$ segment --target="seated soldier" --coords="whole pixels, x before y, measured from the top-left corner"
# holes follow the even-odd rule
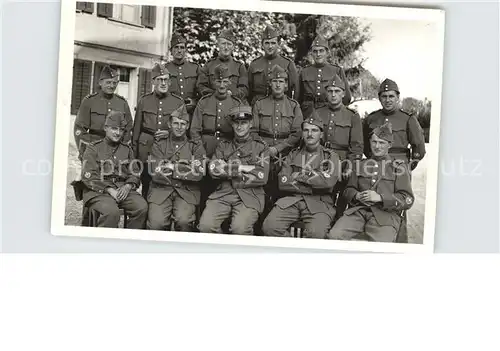
[[[147,197],[149,205],[147,228],[157,230],[170,230],[172,216],[175,223],[175,230],[187,232],[193,230],[192,225],[195,221],[196,206],[200,204],[200,191],[199,182],[203,178],[205,171],[204,163],[205,153],[201,140],[197,141],[189,140],[186,135],[189,125],[189,118],[185,105],[172,112],[168,124],[169,134],[167,138],[157,140],[153,143],[149,161],[153,170],[152,179]]]
[[[292,150],[287,157],[279,174],[279,190],[290,194],[278,200],[263,223],[263,231],[266,236],[290,236],[289,229],[294,222],[301,220],[305,224],[304,237],[324,239],[330,229],[336,213],[334,206],[333,189],[340,177],[341,165],[339,157],[335,152],[322,146],[320,142],[323,128],[323,123],[314,110],[309,118],[302,123],[302,137],[304,145],[297,149]]]
[[[144,229],[146,221],[148,208],[147,203],[135,190],[140,186],[140,167],[134,158],[133,149],[122,141],[127,122],[124,113],[112,110],[107,114],[104,126],[105,138],[88,144],[83,156],[82,167],[82,181],[85,186],[83,190],[83,202],[91,210],[96,210],[100,215],[97,223],[97,227],[110,227],[117,228],[120,220],[120,208],[124,209],[129,218],[127,228],[136,229]]]
[[[374,129],[370,136],[371,158],[360,161],[359,166],[351,174],[344,194],[345,200],[351,207],[346,210],[343,215],[335,224],[328,235],[329,239],[349,240],[363,233],[375,242],[394,242],[401,225],[401,217],[399,213],[404,210],[408,210],[413,205],[414,199],[411,187],[410,175],[408,167],[402,160],[394,160],[389,154],[389,150],[392,146],[393,136],[390,122],[384,124]]]
[[[251,134],[252,122],[253,117],[252,110],[249,106],[237,106],[229,111],[234,135],[233,140],[221,140],[216,149],[209,166],[209,173],[212,178],[221,180],[221,182],[213,193],[209,195],[206,205],[200,220],[200,232],[209,233],[222,233],[221,225],[225,219],[231,218],[230,233],[241,235],[253,235],[253,227],[264,209],[265,201],[264,185],[267,183],[269,171],[269,156],[267,146],[259,136]]]

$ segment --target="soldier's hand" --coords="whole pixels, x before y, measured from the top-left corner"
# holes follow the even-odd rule
[[[343,172],[342,171],[341,176],[342,180],[344,180],[348,179],[352,172],[352,169],[349,168],[347,169]]]
[[[365,202],[369,202],[373,203],[382,202],[382,199],[380,195],[376,192],[372,190],[366,190],[366,191],[359,193],[360,197],[360,201]]]
[[[275,157],[278,153],[278,152],[277,148],[273,146],[274,147],[271,147],[269,148],[269,152],[271,157]]]
[[[233,94],[231,90],[229,89],[228,88],[227,93],[228,95],[232,95]]]
[[[109,195],[116,201],[118,201],[117,199],[117,195],[118,191],[115,189],[110,187],[106,189]]]
[[[126,199],[130,192],[132,187],[131,186],[130,184],[125,184],[118,189],[116,196],[116,200],[119,202],[120,202]]]
[[[291,178],[294,180],[301,174],[298,172],[294,172],[291,174]]]
[[[413,171],[417,166],[419,161],[415,160],[412,160],[410,163],[410,170]]]
[[[167,130],[157,130],[154,135],[155,140],[157,140],[157,141],[164,138],[167,138],[169,134],[169,131]]]

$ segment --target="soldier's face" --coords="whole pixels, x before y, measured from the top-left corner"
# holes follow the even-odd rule
[[[278,50],[278,40],[277,38],[273,38],[271,39],[267,39],[263,40],[263,48],[266,56],[275,56]]]
[[[188,122],[182,119],[175,117],[171,117],[170,127],[173,133],[176,137],[183,137],[186,133],[188,125]]]
[[[217,79],[214,81],[216,89],[219,95],[226,95],[228,90],[231,83],[230,79],[228,78],[225,78],[221,79]]]
[[[223,57],[228,57],[232,54],[234,47],[234,46],[233,42],[223,38],[219,38],[218,41],[218,45],[219,55]]]
[[[303,124],[302,133],[302,137],[306,145],[310,146],[314,146],[319,144],[322,133],[321,129],[317,126],[313,124],[309,124],[307,122]]]
[[[332,86],[326,88],[328,102],[333,105],[336,106],[342,103],[342,99],[345,95],[344,90],[338,87],[330,87]]]
[[[99,84],[100,86],[102,91],[107,94],[113,94],[115,91],[117,87],[119,81],[119,77],[117,75],[117,77],[99,80]]]
[[[245,137],[249,135],[252,124],[253,123],[249,120],[245,120],[241,121],[234,121],[233,120],[232,125],[235,135],[241,138],[241,137]]]
[[[279,97],[283,95],[287,86],[286,81],[284,78],[276,78],[271,80],[271,88],[273,95]]]
[[[382,157],[387,155],[392,144],[392,143],[380,138],[377,135],[373,134],[372,135],[370,139],[370,145],[373,156]]]
[[[186,50],[186,46],[183,42],[182,44],[178,44],[173,47],[172,50],[172,56],[175,58],[173,59],[182,60],[185,56]]]
[[[399,102],[399,95],[397,92],[393,91],[388,91],[380,93],[379,98],[379,99],[384,110],[388,112],[391,112],[397,109]]]
[[[325,47],[321,46],[313,46],[311,52],[312,52],[312,56],[316,64],[321,64],[325,62],[326,60],[327,55],[327,51]]]
[[[106,135],[107,138],[116,143],[120,141],[124,133],[124,128],[117,127],[113,126],[105,126],[104,128]]]
[[[155,91],[158,93],[164,94],[167,93],[170,85],[170,79],[169,75],[163,75],[154,78],[153,83]]]

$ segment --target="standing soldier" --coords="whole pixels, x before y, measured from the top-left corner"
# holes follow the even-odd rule
[[[196,219],[196,208],[200,203],[200,192],[199,183],[205,172],[204,166],[205,162],[205,152],[201,142],[188,139],[186,134],[189,124],[189,116],[184,105],[171,114],[169,124],[170,135],[153,143],[151,154],[151,162],[153,171],[150,191],[147,198],[149,205],[147,228],[157,230],[170,230],[172,218],[175,224],[175,230],[189,232],[193,229],[192,225]]]
[[[371,152],[369,140],[371,133],[373,129],[387,122],[391,122],[394,141],[389,153],[393,158],[402,160],[407,163],[413,172],[418,163],[424,156],[426,152],[423,131],[417,119],[399,108],[399,101],[400,93],[396,82],[386,78],[379,87],[379,99],[383,108],[369,114],[363,121],[364,152],[367,157],[371,157]],[[411,145],[411,150],[407,147]]]
[[[184,99],[184,100],[188,113],[191,119],[198,100],[198,95],[196,89],[196,85],[200,69],[199,65],[186,60],[186,49],[187,41],[183,36],[175,34],[172,37],[170,45],[173,58],[173,61],[166,64],[166,67],[170,73],[171,83],[170,91]]]
[[[168,136],[168,123],[172,112],[184,104],[183,99],[177,95],[170,92],[169,89],[171,83],[168,69],[162,64],[155,64],[152,70],[152,78],[154,87],[154,91],[146,94],[141,97],[137,105],[133,128],[132,145],[134,149],[136,157],[142,162],[142,172],[141,176],[142,190],[142,195],[146,198],[149,188],[149,184],[151,180],[151,168],[148,161],[148,156],[154,141]]]
[[[104,66],[100,74],[99,81],[100,91],[91,94],[84,98],[78,111],[74,125],[74,134],[76,145],[79,151],[79,159],[81,159],[85,150],[85,146],[91,142],[105,138],[104,126],[106,115],[112,110],[124,112],[126,124],[124,128],[123,142],[128,143],[131,138],[131,133],[133,122],[131,112],[128,104],[125,98],[115,93],[119,80],[119,73],[109,66]]]
[[[252,107],[257,100],[270,94],[270,88],[269,81],[271,77],[272,70],[275,65],[282,67],[287,72],[288,78],[288,82],[286,91],[286,95],[291,98],[297,97],[298,79],[298,73],[294,62],[278,53],[279,47],[279,37],[278,32],[271,26],[267,26],[262,35],[262,44],[265,54],[251,62],[249,68],[248,80],[249,86],[249,99]]]
[[[120,208],[124,209],[128,219],[127,228],[136,229],[144,229],[148,210],[147,202],[135,191],[139,186],[140,182],[139,178],[140,168],[135,160],[132,148],[123,142],[123,138],[127,121],[123,112],[113,110],[107,113],[104,126],[105,138],[88,145],[83,156],[82,181],[85,186],[83,193],[84,206],[101,213],[97,222],[97,227],[108,227],[117,228],[120,220]]]
[[[267,182],[269,170],[269,157],[266,152],[267,146],[259,137],[251,134],[252,120],[252,109],[248,106],[239,106],[231,109],[230,114],[234,131],[234,139],[221,141],[218,146],[209,166],[209,172],[212,177],[222,181],[217,190],[210,195],[200,220],[200,232],[207,233],[221,233],[221,225],[225,219],[231,218],[230,233],[241,235],[253,235],[253,228],[265,206],[265,195],[263,187]]]
[[[243,63],[235,60],[232,56],[236,39],[232,31],[230,30],[222,30],[217,40],[218,50],[218,56],[208,61],[201,69],[197,84],[197,89],[203,96],[212,93],[216,90],[215,80],[217,79],[217,75],[215,69],[218,65],[223,64],[228,67],[230,84],[227,92],[232,95],[243,101],[247,100],[248,94],[248,73]]]
[[[326,89],[327,105],[316,110],[317,114],[323,122],[325,147],[331,149],[339,156],[342,163],[342,169],[341,180],[336,184],[335,194],[341,195],[346,186],[349,175],[353,168],[355,163],[362,159],[363,153],[363,138],[361,120],[358,113],[344,106],[342,100],[345,95],[345,82],[336,74],[326,85]],[[342,196],[337,196],[336,211],[337,219],[341,216],[346,206]]]
[[[396,238],[401,225],[405,225],[401,220],[400,212],[411,208],[414,202],[408,166],[401,160],[395,160],[390,157],[389,150],[394,139],[389,122],[385,122],[382,126],[375,127],[370,136],[369,143],[372,152],[370,158],[361,161],[360,166],[352,172],[344,195],[347,201],[352,207],[346,210],[343,215],[335,224],[329,233],[328,239],[350,240],[361,234],[367,235],[372,241],[383,242],[394,242]]]
[[[312,109],[317,109],[326,105],[327,100],[325,86],[337,74],[343,81],[346,88],[344,96],[342,100],[343,104],[347,106],[351,100],[351,95],[348,82],[344,70],[339,66],[330,64],[326,61],[330,51],[327,40],[319,36],[312,42],[311,50],[314,64],[306,66],[299,75],[299,96],[298,100],[301,105],[303,113],[306,118],[312,113]]]
[[[279,186],[281,191],[289,193],[284,197],[279,199],[263,223],[263,231],[265,236],[286,236],[291,225],[298,220],[303,221],[305,226],[304,234],[306,237],[324,239],[330,229],[335,216],[335,211],[332,191],[340,176],[340,159],[336,153],[322,146],[320,142],[323,128],[323,123],[313,110],[311,117],[302,123],[302,136],[304,143],[302,147],[292,150],[288,155],[279,174]]]
[[[277,174],[279,173],[281,161],[288,153],[292,149],[298,146],[300,140],[301,126],[303,119],[302,113],[298,102],[285,95],[287,84],[288,74],[281,66],[275,65],[272,70],[270,77],[271,94],[256,101],[253,110],[254,119],[253,128],[270,147],[269,151],[271,158],[271,165],[269,181],[266,187],[266,194],[271,197],[271,204],[278,198],[278,181]]]

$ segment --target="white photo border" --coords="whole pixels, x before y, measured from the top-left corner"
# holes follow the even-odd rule
[[[436,23],[436,34],[437,56],[435,60],[435,80],[434,89],[429,96],[432,102],[431,111],[432,120],[429,138],[427,167],[423,244],[403,243],[386,243],[355,241],[343,241],[320,239],[268,237],[224,234],[208,234],[192,232],[178,232],[113,228],[100,228],[78,227],[65,225],[66,190],[70,128],[70,108],[72,85],[72,70],[74,45],[76,0],[62,0],[61,5],[60,44],[59,51],[53,177],[51,224],[51,234],[57,236],[67,236],[93,238],[126,239],[154,241],[215,244],[330,250],[369,252],[408,253],[432,253],[434,249],[436,215],[440,125],[443,76],[444,52],[445,12],[440,9],[431,9],[366,5],[346,5],[323,3],[272,1],[242,1],[238,2],[225,0],[206,2],[202,0],[173,0],[169,1],[151,0],[106,0],[107,3],[163,6],[168,7],[186,7],[268,12],[295,13],[309,13],[338,16],[349,16],[369,18],[408,20],[424,20]]]

